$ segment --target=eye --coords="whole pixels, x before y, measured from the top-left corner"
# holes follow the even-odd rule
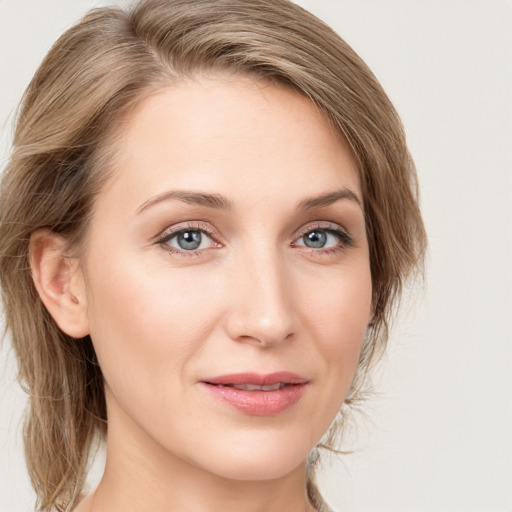
[[[317,227],[313,229],[310,229],[298,238],[294,245],[306,247],[312,249],[316,249],[320,250],[325,249],[332,249],[341,248],[352,244],[352,238],[345,232],[338,228]]]
[[[208,233],[201,229],[191,228],[187,228],[166,234],[161,238],[159,242],[168,246],[170,250],[179,251],[196,251],[213,247],[217,245],[213,240]]]
[[[337,239],[333,234],[329,233],[325,230],[316,230],[305,234],[301,238],[305,246],[311,248],[320,248],[331,247],[337,243]]]

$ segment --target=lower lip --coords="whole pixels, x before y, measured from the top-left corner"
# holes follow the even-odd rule
[[[277,390],[267,391],[249,391],[227,386],[221,386],[203,383],[207,390],[215,396],[248,415],[261,416],[270,416],[278,414],[289,408],[300,399],[305,390],[306,384],[297,384],[289,385]]]

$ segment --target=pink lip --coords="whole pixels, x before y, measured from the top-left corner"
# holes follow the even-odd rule
[[[289,372],[278,372],[270,374],[245,373],[226,375],[204,379],[200,383],[217,398],[222,400],[248,415],[261,416],[269,416],[278,414],[296,403],[301,397],[305,390],[308,380],[296,374]],[[249,390],[239,389],[231,386],[238,385],[271,386],[281,384],[285,386],[275,390]]]

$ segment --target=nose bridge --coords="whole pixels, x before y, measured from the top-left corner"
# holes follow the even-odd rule
[[[231,337],[240,341],[247,341],[251,340],[263,345],[272,345],[285,340],[293,333],[294,321],[292,282],[283,257],[276,248],[268,244],[259,245],[255,249],[240,253],[232,275],[233,285],[233,291],[228,325]]]

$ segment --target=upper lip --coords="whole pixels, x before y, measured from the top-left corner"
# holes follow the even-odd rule
[[[282,371],[268,374],[250,373],[241,373],[224,375],[206,378],[201,380],[204,383],[227,386],[230,385],[237,385],[250,384],[260,386],[271,386],[277,384],[306,384],[309,380],[297,374],[286,371]]]

